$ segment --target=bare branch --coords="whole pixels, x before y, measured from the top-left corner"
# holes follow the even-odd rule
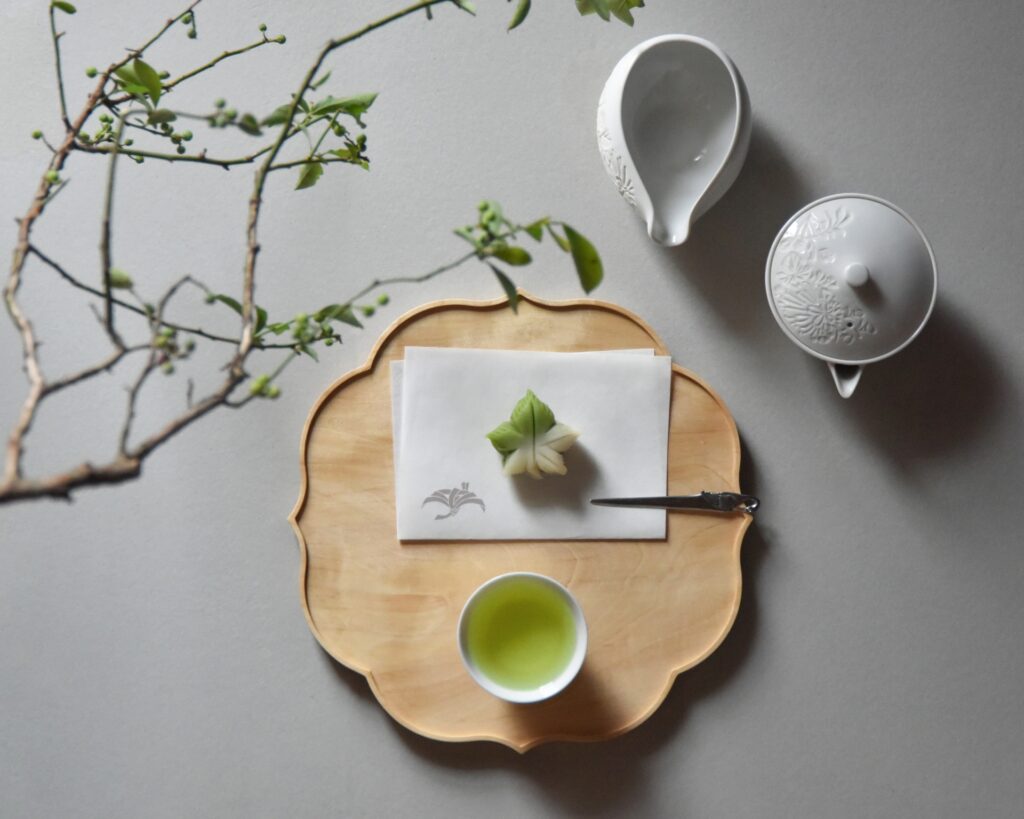
[[[66,130],[70,129],[71,125],[68,115],[66,101],[62,65],[60,42],[63,33],[58,33],[56,29],[56,7],[51,4],[49,8],[49,22],[54,51],[54,57],[61,118]]]
[[[171,162],[197,163],[218,166],[224,169],[229,169],[234,166],[251,164],[271,150],[272,146],[268,146],[252,154],[235,158],[223,158],[209,157],[205,153],[197,154],[173,154],[134,148],[126,148],[122,146],[117,152],[133,158],[152,159]],[[111,155],[114,151],[113,147],[97,146],[76,142],[73,148],[77,151],[87,153]]]
[[[51,395],[61,390],[89,379],[104,372],[108,372],[127,355],[134,352],[150,349],[150,344],[140,344],[113,350],[108,357],[95,365],[86,368],[45,384],[44,391],[45,396]]]
[[[181,75],[173,80],[163,84],[164,92],[170,91],[178,85],[214,67],[222,61],[248,52],[266,45],[279,42],[274,39],[268,38],[264,35],[262,39],[243,47],[225,51],[210,61],[196,68]]]
[[[103,291],[86,284],[69,273],[66,269],[35,246],[30,244],[29,252],[48,266],[72,286],[99,298],[104,298]],[[219,335],[202,329],[172,322],[162,317],[160,325],[184,333],[194,335],[209,340],[238,346],[239,338]],[[112,296],[113,304],[148,319],[150,314],[142,307]],[[290,348],[294,345],[288,343],[276,344],[266,344],[260,343],[258,349],[281,349]],[[208,288],[200,282],[190,276],[185,278],[205,292],[210,292]],[[103,325],[103,318],[100,314],[99,321]]]
[[[117,165],[125,124],[125,118],[132,112],[119,116],[113,150],[111,151],[105,188],[102,212],[100,249],[101,261],[101,274],[103,279],[104,325],[107,333],[116,349],[121,349],[126,345],[116,330],[115,324],[111,277],[112,261],[111,236],[111,224]]]

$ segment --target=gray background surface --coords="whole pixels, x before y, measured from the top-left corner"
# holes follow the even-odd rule
[[[423,286],[392,290],[392,306],[316,364],[303,362],[286,376],[282,400],[211,417],[153,457],[139,483],[82,493],[73,505],[41,502],[0,511],[0,814],[7,816],[371,816],[1016,817],[1024,814],[1023,597],[1019,499],[1022,469],[1024,98],[1024,13],[1018,0],[974,2],[650,2],[633,29],[577,17],[569,0],[540,2],[522,30],[506,35],[507,4],[482,0],[478,19],[441,8],[434,23],[409,18],[333,58],[337,92],[381,91],[368,120],[373,171],[333,168],[317,188],[293,194],[290,178],[273,181],[266,212],[259,299],[284,317],[347,294],[374,276],[426,271],[463,251],[449,229],[470,219],[481,196],[500,198],[513,218],[559,215],[597,240],[608,274],[597,295],[641,313],[663,337],[678,360],[714,384],[735,414],[745,443],[744,485],[765,502],[743,549],[745,596],[733,634],[707,662],[680,678],[659,713],[631,734],[606,744],[545,746],[522,757],[495,745],[439,745],[398,728],[377,705],[360,677],[331,663],[307,631],[297,596],[298,553],[285,519],[298,492],[297,439],[310,404],[332,379],[360,362],[389,318],[430,298],[497,296],[487,270],[468,267]],[[852,401],[838,398],[824,366],[794,348],[774,325],[762,291],[763,260],[777,227],[804,202],[844,189],[874,193],[905,207],[933,241],[942,284],[934,321],[905,353],[869,369]],[[750,156],[738,182],[677,251],[654,247],[604,175],[592,135],[595,104],[604,79],[622,52],[648,36],[679,31],[708,36],[732,55],[747,80],[756,116]],[[123,168],[115,260],[151,291],[189,270],[226,289],[238,281],[249,173],[151,166]],[[264,111],[286,99],[320,42],[396,7],[396,2],[223,2],[204,10],[197,43],[178,32],[153,52],[152,62],[179,71],[227,46],[248,42],[262,19],[289,44],[246,56],[176,94],[175,105],[202,110],[223,93],[242,110]],[[46,161],[30,130],[58,127],[43,2],[6,0],[0,10],[0,169],[5,247]],[[45,408],[27,462],[37,473],[109,453],[123,404],[124,372]],[[72,106],[89,85],[81,70],[141,41],[177,3],[82,0],[65,43]],[[95,277],[101,163],[79,156],[67,171],[73,182],[39,230],[37,239],[84,276]],[[84,362],[104,348],[84,301],[34,264],[24,291],[26,304],[49,314],[39,322],[49,372]],[[569,262],[548,246],[519,282],[546,298],[578,295]],[[16,338],[5,321],[0,329],[0,415],[6,427],[23,395]],[[183,404],[184,376],[161,380],[145,403],[144,429]],[[180,315],[198,311],[232,329],[220,311],[183,301]]]

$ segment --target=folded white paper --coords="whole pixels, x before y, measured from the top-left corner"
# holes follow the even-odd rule
[[[617,352],[560,353],[432,348],[405,348],[406,362],[392,362],[392,397],[395,446],[397,532],[401,540],[612,539],[656,539],[665,538],[665,511],[595,507],[588,502],[592,497],[662,495],[666,492],[668,425],[671,378],[670,358]],[[569,474],[536,480],[526,475],[508,477],[502,473],[500,456],[485,435],[510,416],[511,410],[529,389],[552,408],[558,421],[568,424],[582,433],[574,446],[564,455]]]

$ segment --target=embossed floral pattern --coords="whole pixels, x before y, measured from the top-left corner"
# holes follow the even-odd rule
[[[779,241],[772,277],[772,288],[777,309],[789,328],[805,340],[819,344],[852,344],[867,335],[875,334],[876,329],[862,309],[838,297],[838,280],[819,266],[835,262],[835,256],[824,243],[837,238],[844,238],[853,216],[841,206],[834,209],[816,208],[793,222]]]
[[[598,106],[597,119],[597,135],[598,145],[606,170],[614,181],[622,198],[632,207],[636,208],[638,204],[634,185],[628,173],[628,167],[619,154],[615,151],[612,139],[605,122],[604,103],[603,97]]]

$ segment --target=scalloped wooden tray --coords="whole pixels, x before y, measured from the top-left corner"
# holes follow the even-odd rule
[[[549,740],[599,741],[622,734],[646,720],[663,701],[677,675],[707,657],[726,636],[736,616],[741,596],[740,545],[751,517],[698,512],[669,514],[666,541],[398,542],[395,527],[389,360],[403,358],[406,345],[569,351],[652,347],[667,355],[664,344],[642,320],[616,305],[588,300],[551,303],[523,293],[517,316],[507,308],[507,301],[441,301],[416,309],[397,320],[378,341],[366,364],[334,382],[313,406],[300,440],[302,487],[290,519],[301,549],[301,598],[309,626],[322,647],[340,663],[364,675],[381,705],[399,723],[424,736],[447,741],[493,740],[522,752]],[[462,604],[479,584],[498,573],[526,569],[552,576],[572,590],[583,607],[591,635],[583,671],[564,693],[547,702],[514,706],[479,689],[462,666],[456,645],[456,624]],[[694,374],[674,365],[669,446],[669,492],[739,491],[740,445],[734,421],[719,397]]]

